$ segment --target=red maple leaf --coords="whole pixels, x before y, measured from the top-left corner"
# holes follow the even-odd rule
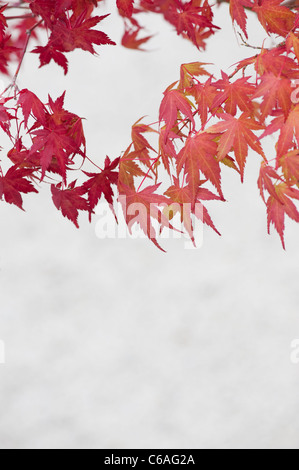
[[[252,98],[254,99],[259,97],[263,97],[262,103],[260,107],[261,111],[261,120],[263,121],[267,116],[271,115],[273,110],[278,106],[281,108],[284,113],[285,117],[287,117],[291,106],[291,95],[292,91],[291,82],[289,79],[283,77],[277,76],[270,72],[271,73],[266,73],[261,77],[261,81],[256,90]]]
[[[200,180],[200,171],[217,189],[222,199],[223,195],[221,188],[221,174],[220,165],[216,158],[217,148],[217,143],[213,140],[214,136],[211,135],[204,132],[205,133],[198,133],[194,136],[188,138],[185,147],[180,152],[178,156],[178,172],[179,174],[184,166],[187,177],[188,185],[192,199],[193,205],[197,199]]]
[[[72,51],[79,48],[94,54],[95,52],[93,45],[116,45],[104,32],[92,29],[95,26],[109,15],[90,17],[86,9],[78,16],[74,13],[69,20],[65,15],[57,18],[51,27],[51,34],[48,44],[44,47],[38,46],[31,52],[40,54],[40,65],[41,67],[53,60],[64,69],[65,75],[68,70],[68,62],[63,53]],[[53,14],[49,16],[52,18]]]
[[[255,0],[255,4],[252,6],[252,10],[257,13],[259,20],[267,33],[274,33],[279,35],[284,36],[294,27],[295,15],[290,9],[282,5],[283,0]]]
[[[150,150],[154,151],[153,147],[149,143],[147,139],[144,136],[145,133],[154,133],[158,132],[151,127],[147,125],[140,123],[141,119],[132,126],[131,136],[135,151],[139,153],[139,161],[145,165],[150,168],[151,166],[151,162],[149,156],[149,152]]]
[[[15,119],[9,111],[11,111],[5,106],[6,102],[10,100],[10,98],[7,99],[2,99],[2,103],[0,103],[0,126],[7,135],[11,138],[10,127],[11,123],[9,122]]]
[[[97,7],[101,0],[69,0],[70,5],[73,11],[76,16],[79,16],[81,13],[86,11],[88,17],[91,14],[95,7]]]
[[[145,51],[145,49],[141,48],[141,46],[150,40],[153,36],[151,35],[145,37],[139,38],[138,37],[139,34],[142,29],[142,28],[133,29],[131,28],[126,28],[122,38],[122,46],[127,47],[125,48],[132,49],[141,51]]]
[[[267,190],[269,194],[276,198],[278,198],[277,191],[276,193],[275,185],[276,181],[280,180],[281,179],[277,173],[274,169],[274,168],[262,162],[259,175],[258,181],[258,185],[260,192],[260,194],[264,202],[266,202],[265,199],[264,191]],[[274,183],[273,184],[272,179],[274,179]]]
[[[156,193],[157,189],[159,188],[160,184],[147,187],[144,189],[136,192],[136,190],[120,183],[119,188],[119,201],[122,205],[124,216],[130,232],[134,224],[139,224],[142,230],[148,237],[161,251],[165,251],[158,243],[156,235],[156,231],[152,223],[151,219],[158,220],[162,225],[162,227],[170,227],[168,220],[162,213],[160,209],[162,204],[167,204],[167,198]]]
[[[106,157],[104,169],[99,173],[95,173],[83,172],[90,178],[82,186],[88,194],[89,208],[90,214],[91,214],[101,197],[103,195],[108,203],[112,208],[113,200],[113,192],[112,185],[117,185],[118,181],[118,172],[114,171],[119,163],[120,159],[118,158],[111,162],[110,157]]]
[[[179,89],[187,89],[192,86],[194,85],[193,78],[199,76],[211,76],[211,74],[205,70],[203,66],[206,65],[210,65],[206,63],[196,62],[192,62],[190,63],[186,63],[181,65],[180,70],[180,76]]]
[[[185,95],[178,90],[165,90],[164,97],[162,101],[160,106],[159,117],[160,122],[164,121],[166,125],[165,135],[165,139],[167,139],[169,133],[173,127],[177,119],[178,115],[178,111],[184,114],[191,122],[194,129],[195,125],[194,118],[193,116],[190,102],[185,96]]]
[[[133,189],[135,188],[134,183],[134,177],[142,177],[146,178],[150,176],[142,170],[139,165],[140,161],[139,160],[140,151],[131,151],[132,144],[127,149],[124,154],[120,159],[119,171],[118,180],[118,185],[122,185],[127,186]]]
[[[175,148],[174,146],[173,139],[177,137],[177,135],[172,132],[169,133],[169,137],[168,140],[165,136],[165,127],[160,130],[159,141],[159,147],[160,153],[162,160],[162,162],[165,168],[169,175],[171,174],[170,167],[170,163],[177,157],[177,153]]]
[[[208,115],[209,111],[212,111],[214,100],[217,95],[217,92],[214,86],[212,86],[212,79],[210,78],[203,84],[199,83],[195,85],[188,91],[195,99],[196,103],[198,106],[198,113],[200,116],[203,129],[208,121]]]
[[[41,178],[43,179],[54,157],[57,161],[60,169],[60,172],[66,182],[66,167],[69,162],[69,156],[72,154],[76,154],[79,150],[72,139],[67,135],[64,128],[51,129],[43,128],[45,129],[40,129],[30,132],[33,137],[33,144],[30,153],[33,154],[39,151],[40,155],[40,162],[42,170],[42,174]]]
[[[5,31],[7,27],[7,22],[5,17],[3,14],[5,11],[7,7],[7,5],[5,5],[0,7],[0,40],[1,42],[5,35]]]
[[[21,169],[15,165],[8,170],[5,176],[0,176],[0,198],[4,198],[7,203],[16,205],[18,207],[23,210],[23,202],[22,198],[21,193],[27,194],[33,192],[38,193],[38,192],[33,185],[32,182],[27,179],[28,177],[32,176],[32,170],[23,168]]]
[[[89,52],[95,54],[93,44],[100,45],[107,45],[105,44],[115,45],[104,32],[91,29],[104,19],[110,15],[105,15],[100,17],[86,18],[86,14],[84,11],[79,17],[73,16],[71,17],[69,22],[61,21],[56,22],[50,38],[50,44],[59,51],[64,52],[70,52],[77,48],[79,48]]]
[[[130,18],[132,16],[133,12],[133,8],[134,0],[117,0],[117,6],[119,11],[122,16]]]
[[[248,153],[248,145],[265,159],[265,156],[260,143],[256,135],[251,130],[261,130],[265,128],[252,119],[244,112],[238,119],[228,114],[221,114],[220,116],[223,120],[223,121],[208,128],[205,132],[212,133],[222,133],[219,142],[217,155],[220,160],[224,159],[231,150],[234,150],[235,157],[240,169],[242,182],[244,178],[244,172],[246,160]]]
[[[251,77],[243,77],[233,82],[231,82],[227,74],[222,71],[222,80],[219,80],[213,84],[218,90],[224,90],[217,93],[217,95],[214,99],[212,106],[213,108],[217,108],[223,104],[224,104],[224,108],[227,113],[235,116],[237,112],[237,107],[242,111],[251,114],[253,113],[254,107],[252,101],[252,96],[254,92],[255,88],[253,84],[248,83],[248,79]]]
[[[39,54],[40,63],[40,67],[42,67],[48,64],[53,60],[55,63],[63,68],[65,75],[67,74],[68,70],[68,61],[67,59],[62,52],[60,52],[50,43],[43,47],[41,46],[36,47],[32,52],[33,53]]]
[[[18,52],[18,50],[15,46],[11,45],[11,37],[6,35],[0,41],[0,72],[4,74],[5,75],[9,75],[8,66],[8,65],[11,60],[12,55],[17,52]]]
[[[250,0],[230,0],[230,13],[233,21],[235,21],[241,29],[245,35],[248,40],[247,27],[247,16],[245,11],[245,7],[249,8],[253,6]]]
[[[295,149],[294,139],[294,135],[298,146],[299,142],[299,105],[296,105],[289,114],[287,119],[285,123],[283,124],[277,145],[277,151],[278,157],[282,157],[284,155],[290,150]]]
[[[76,227],[79,228],[78,220],[79,210],[84,211],[89,211],[89,205],[87,200],[82,197],[86,192],[84,188],[80,187],[75,187],[77,181],[73,181],[66,189],[61,189],[61,183],[56,186],[51,184],[52,199],[57,209],[61,211],[64,217],[66,217],[75,224]]]
[[[167,214],[170,220],[178,213],[180,214],[181,221],[195,246],[194,229],[194,224],[192,218],[193,215],[209,226],[219,235],[220,235],[213,222],[207,210],[200,202],[203,200],[221,200],[221,198],[205,188],[200,187],[197,192],[197,205],[194,205],[191,193],[189,186],[181,186],[178,178],[174,177],[173,185],[164,193],[171,201],[168,207],[162,213]]]
[[[286,47],[287,53],[290,53],[291,49],[293,48],[294,53],[298,61],[299,61],[299,38],[292,32],[290,32],[286,40]]]
[[[27,89],[22,89],[20,93],[18,100],[18,104],[21,106],[24,117],[24,122],[26,127],[28,127],[28,122],[30,115],[33,115],[40,124],[45,125],[46,121],[46,115],[47,111],[43,103],[39,99],[36,95]]]
[[[293,184],[299,184],[299,150],[297,149],[289,152],[279,159],[279,167],[281,167],[284,176],[287,183],[288,184],[292,185]]]
[[[277,196],[270,195],[270,196],[267,202],[268,228],[268,233],[270,233],[270,227],[272,223],[279,234],[284,250],[285,248],[284,234],[285,226],[285,216],[286,214],[292,219],[297,222],[299,222],[299,213],[295,205],[292,201],[291,198],[299,200],[299,191],[293,188],[288,187],[285,183],[281,183],[275,186],[275,190],[277,194]]]

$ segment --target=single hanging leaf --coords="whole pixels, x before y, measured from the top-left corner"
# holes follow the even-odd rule
[[[194,136],[188,138],[185,146],[178,155],[178,172],[179,174],[184,166],[184,168],[187,175],[187,180],[191,195],[193,205],[197,198],[200,180],[200,172],[216,187],[221,199],[223,195],[221,187],[221,173],[219,161],[218,162],[216,157],[217,149],[217,143],[213,140],[215,136],[205,133],[198,133]]]
[[[255,89],[254,85],[248,82],[249,77],[244,77],[237,80],[232,83],[226,73],[222,72],[222,80],[217,81],[212,85],[217,89],[222,91],[218,92],[213,102],[212,107],[217,108],[223,104],[225,111],[233,116],[235,116],[237,112],[237,107],[242,111],[250,114],[251,115],[254,111],[254,107],[252,101],[252,96]]]
[[[27,194],[33,192],[38,193],[38,192],[33,185],[32,182],[27,179],[28,177],[32,176],[32,169],[20,169],[16,166],[12,166],[7,172],[5,176],[0,176],[0,199],[4,198],[7,203],[16,205],[18,207],[23,210],[23,202],[22,198],[21,193]]]
[[[295,18],[295,14],[287,7],[282,5],[283,0],[255,0],[255,4],[252,6],[252,10],[257,13],[260,22],[267,33],[273,33],[285,37],[288,32],[294,27]]]
[[[294,138],[295,136],[298,146],[299,142],[299,105],[296,105],[291,112],[290,112],[286,121],[282,126],[281,131],[277,145],[277,153],[279,158],[286,154],[290,150],[295,148]]]
[[[151,35],[139,38],[138,36],[142,28],[132,29],[127,27],[123,35],[121,43],[123,47],[130,49],[142,51],[146,51],[146,49],[141,48],[141,46],[147,43],[153,36],[154,35]]]
[[[275,171],[273,167],[270,166],[265,164],[265,162],[262,162],[261,165],[260,172],[258,180],[258,186],[260,191],[260,195],[265,203],[265,196],[264,191],[267,190],[270,195],[277,199],[278,195],[276,191],[275,186],[276,181],[280,180],[280,178],[276,171]],[[272,179],[274,179],[274,182],[272,182]]]
[[[198,107],[198,113],[201,119],[202,127],[204,128],[208,120],[208,113],[213,111],[213,104],[215,99],[217,95],[217,90],[212,84],[212,79],[210,78],[203,84],[199,83],[195,85],[188,91],[195,99],[196,103]]]
[[[286,47],[287,53],[290,53],[292,47],[295,55],[298,61],[299,61],[299,38],[292,32],[290,32],[286,40]]]
[[[255,98],[264,97],[260,108],[261,110],[261,120],[263,121],[267,116],[271,115],[272,111],[278,106],[281,108],[286,118],[290,110],[292,104],[291,99],[292,89],[290,80],[286,78],[277,76],[270,72],[271,73],[266,73],[261,77],[261,81],[257,88],[252,98],[255,99]]]
[[[167,199],[165,197],[155,193],[161,184],[157,184],[136,192],[135,190],[124,185],[119,185],[119,189],[120,195],[119,200],[122,205],[123,210],[126,222],[131,233],[132,226],[137,223],[145,234],[161,251],[165,251],[158,243],[155,229],[152,224],[151,218],[159,221],[164,226],[170,226],[166,218],[159,209],[159,205],[167,203]]]
[[[268,228],[268,232],[270,235],[270,228],[271,224],[273,224],[281,239],[282,244],[284,249],[285,249],[284,233],[285,229],[285,215],[287,214],[290,218],[298,223],[299,221],[299,213],[295,205],[290,198],[293,198],[299,200],[299,191],[289,187],[286,184],[282,183],[275,186],[275,189],[277,194],[276,196],[270,195],[270,196],[267,202]]]
[[[94,209],[99,201],[102,195],[103,195],[108,203],[112,206],[113,204],[113,192],[112,185],[117,185],[118,181],[118,172],[114,171],[118,165],[120,160],[118,157],[112,163],[108,156],[106,157],[104,170],[99,173],[93,173],[83,172],[90,178],[82,186],[84,190],[88,193],[89,208],[90,215]]]
[[[58,186],[52,185],[51,186],[52,197],[55,207],[62,212],[63,216],[68,218],[69,220],[73,222],[76,227],[79,228],[78,221],[79,210],[84,211],[89,211],[89,205],[87,200],[82,197],[86,192],[84,188],[80,187],[75,187],[76,181],[75,181],[69,185],[67,189],[61,190],[61,184],[57,185]]]

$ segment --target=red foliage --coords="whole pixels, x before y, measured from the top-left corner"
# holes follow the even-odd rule
[[[243,182],[249,150],[254,150],[262,160],[258,183],[261,197],[266,205],[269,229],[272,224],[277,231],[284,247],[285,215],[299,223],[299,213],[295,204],[299,197],[299,106],[293,80],[299,80],[299,19],[295,2],[289,5],[279,0],[230,0],[230,13],[234,25],[247,40],[247,11],[251,10],[276,45],[269,49],[263,46],[255,55],[238,63],[230,77],[223,70],[218,78],[206,70],[207,63],[194,62],[181,65],[179,80],[166,89],[160,106],[158,126],[147,125],[140,120],[132,126],[131,143],[122,156],[111,161],[107,156],[104,169],[91,172],[76,170],[85,179],[80,185],[75,181],[69,183],[71,172],[88,158],[81,117],[64,109],[64,94],[54,101],[51,96],[45,104],[29,89],[18,90],[17,83],[23,60],[31,40],[36,44],[32,52],[39,55],[41,67],[53,61],[68,72],[68,54],[78,48],[95,55],[98,46],[116,45],[98,26],[110,15],[97,16],[94,11],[102,6],[98,0],[25,0],[18,3],[8,2],[0,7],[0,73],[9,74],[11,66],[17,59],[17,67],[10,86],[2,93],[0,107],[0,127],[12,142],[7,161],[11,165],[5,172],[0,166],[0,199],[23,209],[23,194],[38,192],[38,184],[51,182],[52,199],[57,209],[77,226],[79,211],[87,212],[91,218],[98,203],[103,196],[112,209],[118,192],[129,229],[137,222],[146,235],[161,249],[153,223],[158,224],[161,232],[165,227],[174,229],[171,222],[178,211],[184,228],[194,243],[193,222],[195,216],[219,233],[202,201],[225,201],[221,181],[221,170],[224,165],[239,173]],[[205,49],[208,38],[220,28],[213,23],[213,5],[206,0],[116,0],[118,10],[124,22],[123,47],[140,50],[153,36],[144,34],[144,29],[139,20],[139,14],[149,12],[159,14],[174,27],[177,33],[190,41],[199,49]],[[267,159],[262,148],[262,139],[278,132],[274,158]],[[141,217],[137,218],[128,210],[128,206],[137,204],[145,208]],[[47,32],[48,40],[41,45],[38,33],[43,30]],[[169,183],[163,190],[159,179],[167,175]],[[147,140],[148,133],[157,137],[157,146]],[[154,184],[144,185],[148,179],[154,180]],[[216,195],[208,188],[213,185]]]

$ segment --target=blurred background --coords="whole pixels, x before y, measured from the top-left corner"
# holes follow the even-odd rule
[[[283,251],[276,233],[269,237],[266,232],[266,213],[256,186],[260,157],[250,153],[244,186],[230,170],[223,171],[223,187],[228,203],[210,203],[209,210],[222,237],[205,228],[203,248],[196,250],[185,250],[176,244],[168,243],[168,254],[163,254],[146,240],[97,239],[95,232],[96,218],[91,226],[84,216],[80,219],[81,228],[77,231],[54,207],[47,187],[39,195],[24,197],[26,213],[4,203],[0,204],[1,229],[0,234],[0,340],[5,341],[6,363],[0,366],[0,448],[299,448],[299,366],[291,363],[291,342],[299,336],[299,302],[298,279],[299,268],[298,227],[290,221],[286,229],[287,251]],[[127,50],[121,47],[101,47],[97,58],[83,52],[70,54],[70,73],[65,78],[61,69],[52,65],[37,71],[38,57],[28,54],[19,81],[19,87],[29,88],[45,101],[49,92],[54,98],[67,89],[66,108],[84,118],[89,156],[101,165],[106,155],[116,158],[129,145],[130,125],[146,114],[151,122],[156,120],[163,90],[178,78],[180,63],[193,61],[212,62],[226,71],[230,65],[255,52],[240,45],[231,25],[227,5],[217,9],[215,23],[224,29],[208,42],[207,53],[199,52],[189,43],[176,36],[171,27],[152,14],[147,17],[148,31],[157,32],[146,53]],[[113,13],[102,25],[102,29],[119,44],[122,32],[122,23],[115,11],[113,1],[101,10]],[[254,44],[260,45],[265,37],[252,18],[250,27]]]

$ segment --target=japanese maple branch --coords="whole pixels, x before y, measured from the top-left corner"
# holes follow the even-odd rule
[[[20,19],[33,18],[36,16],[33,14],[27,14],[25,15],[10,16],[4,18],[7,20],[13,20]]]

